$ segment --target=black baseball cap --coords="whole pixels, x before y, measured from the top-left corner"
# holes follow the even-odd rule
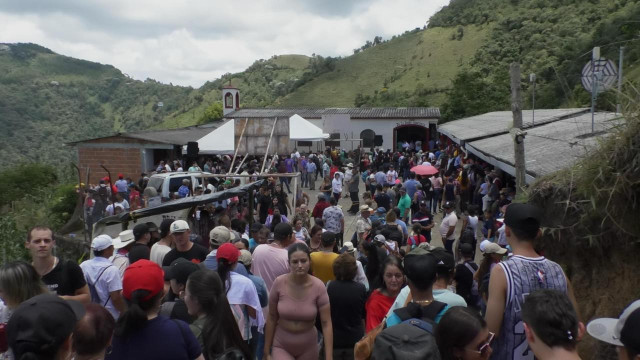
[[[434,249],[429,254],[436,259],[438,269],[439,268],[445,268],[451,270],[455,268],[455,261],[453,255],[443,248],[439,247]]]
[[[7,325],[7,338],[9,346],[12,350],[16,359],[28,352],[44,355],[55,353],[57,349],[72,332],[76,324],[85,314],[85,310],[82,304],[76,301],[63,299],[53,294],[43,294],[32,297],[20,304],[13,313]],[[51,350],[45,350],[46,346]]]
[[[467,255],[469,255],[473,254],[473,245],[469,243],[461,243],[459,247],[461,253]]]
[[[149,228],[146,223],[142,223],[135,225],[133,229],[134,238],[137,240],[139,239],[146,234],[149,233]]]
[[[201,269],[198,265],[184,258],[177,258],[168,266],[163,266],[164,273],[164,277],[165,281],[169,281],[173,279],[180,284],[186,284],[189,275],[194,272]]]
[[[542,210],[534,205],[522,203],[513,203],[507,206],[504,219],[504,223],[511,228],[528,232],[533,232],[539,229],[542,216]]]

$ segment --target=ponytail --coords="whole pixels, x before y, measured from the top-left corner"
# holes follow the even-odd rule
[[[161,291],[159,293],[147,300],[141,300],[148,296],[150,292],[146,290],[136,290],[132,292],[131,299],[127,301],[127,310],[122,314],[120,316],[116,324],[114,334],[117,336],[125,337],[143,328],[147,322],[147,314],[159,301],[163,294]]]
[[[229,263],[227,259],[223,259],[222,258],[218,259],[218,265],[217,269],[218,275],[219,275],[225,289],[225,294],[228,293],[228,292],[231,287],[231,281],[230,274],[232,267],[233,264]],[[228,287],[227,284],[227,280],[228,282]]]

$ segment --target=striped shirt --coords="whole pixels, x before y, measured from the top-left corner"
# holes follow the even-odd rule
[[[527,343],[521,314],[521,308],[527,295],[539,289],[553,289],[566,292],[568,288],[565,275],[560,265],[543,257],[531,258],[518,255],[514,255],[506,261],[499,263],[505,273],[507,284],[506,294],[505,311],[500,332],[492,346],[493,351],[491,359],[496,360],[514,359],[512,360],[534,359],[534,355]]]

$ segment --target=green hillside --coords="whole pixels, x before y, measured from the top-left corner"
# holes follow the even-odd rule
[[[377,37],[349,56],[341,58],[295,55],[283,55],[257,60],[243,72],[228,74],[206,83],[198,89],[163,84],[152,79],[142,81],[131,79],[113,66],[66,57],[34,44],[0,44],[0,122],[6,131],[0,132],[0,167],[18,162],[33,161],[50,163],[63,170],[73,157],[74,149],[61,145],[67,142],[125,131],[153,128],[174,128],[215,120],[216,112],[207,109],[220,102],[221,88],[230,83],[241,90],[241,107],[301,106],[351,107],[358,106],[440,106],[444,121],[490,111],[509,109],[509,64],[515,60],[522,64],[525,107],[529,107],[532,88],[528,81],[528,73],[537,73],[536,108],[551,108],[588,105],[591,97],[581,87],[580,74],[593,46],[600,46],[604,57],[617,61],[619,46],[625,45],[625,74],[628,81],[640,84],[640,2],[631,0],[451,0],[450,4],[430,18],[425,29],[416,28],[385,41]],[[599,97],[598,109],[613,109],[615,92],[609,91]]]
[[[435,90],[428,100],[436,106],[443,102],[443,92],[451,86],[451,80],[462,66],[466,65],[479,47],[483,43],[488,32],[488,27],[471,25],[463,29],[463,35],[459,37],[457,28],[440,28],[412,31],[338,61],[334,70],[318,77],[275,103],[280,106],[309,106],[350,107],[354,105],[357,94],[372,95],[376,92],[413,91],[419,87]]]

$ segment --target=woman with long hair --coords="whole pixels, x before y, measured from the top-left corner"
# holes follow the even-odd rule
[[[0,324],[7,324],[9,321],[14,310],[23,302],[37,295],[47,293],[47,289],[33,266],[23,261],[14,261],[6,264],[0,268],[0,299],[4,302],[4,306],[0,307]],[[0,359],[13,359],[13,353],[9,350],[0,354]]]
[[[369,297],[366,303],[366,318],[365,329],[367,333],[380,324],[388,312],[400,291],[405,283],[404,276],[404,271],[401,260],[394,256],[388,256],[383,263],[380,283],[380,287],[374,290]]]
[[[324,194],[326,199],[327,199],[331,196],[332,186],[331,179],[327,176],[325,176],[322,183],[319,188],[319,192],[320,191]]]
[[[308,230],[303,225],[303,221],[300,217],[296,216],[293,220],[293,228],[294,234],[296,238],[297,241],[308,243],[311,237]]]
[[[491,344],[494,337],[493,333],[489,332],[486,322],[474,309],[459,306],[450,308],[442,317],[435,330],[436,342],[438,346],[442,360],[474,360],[479,359],[488,360],[492,353]]]
[[[251,325],[252,319],[257,322],[259,330],[262,330],[264,323],[264,318],[255,286],[250,279],[233,271],[236,268],[240,253],[237,247],[230,243],[224,243],[218,249],[216,255],[218,265],[217,271],[225,286],[225,293],[243,339],[248,342],[251,338]]]
[[[381,278],[381,274],[383,270],[382,265],[384,261],[387,256],[386,251],[377,246],[373,241],[365,242],[362,244],[362,248],[367,260],[367,264],[365,268],[365,274],[369,283],[371,289],[376,289],[380,287],[382,283]]]
[[[106,360],[134,359],[175,360],[179,359],[190,360],[204,360],[200,346],[194,335],[190,330],[188,324],[180,320],[172,320],[159,314],[161,300],[164,294],[164,271],[156,264],[144,258],[128,266],[124,273],[123,280],[123,295],[128,305],[127,310],[121,314],[117,322],[112,343],[112,351],[106,356]]]
[[[315,325],[316,318],[319,313],[322,328],[325,356],[326,360],[333,360],[333,335],[330,306],[326,288],[323,282],[317,278],[309,274],[310,266],[310,255],[308,247],[301,243],[295,243],[288,248],[288,254],[290,273],[278,276],[272,286],[269,297],[269,319],[267,323],[265,334],[264,355],[265,360],[278,359],[318,360],[318,337]]]
[[[251,359],[251,353],[239,330],[227,299],[221,279],[216,272],[203,270],[199,270],[191,274],[188,279],[185,290],[185,301],[189,314],[198,318],[189,326],[201,345],[205,359],[215,359],[225,353],[238,352],[246,359]]]

